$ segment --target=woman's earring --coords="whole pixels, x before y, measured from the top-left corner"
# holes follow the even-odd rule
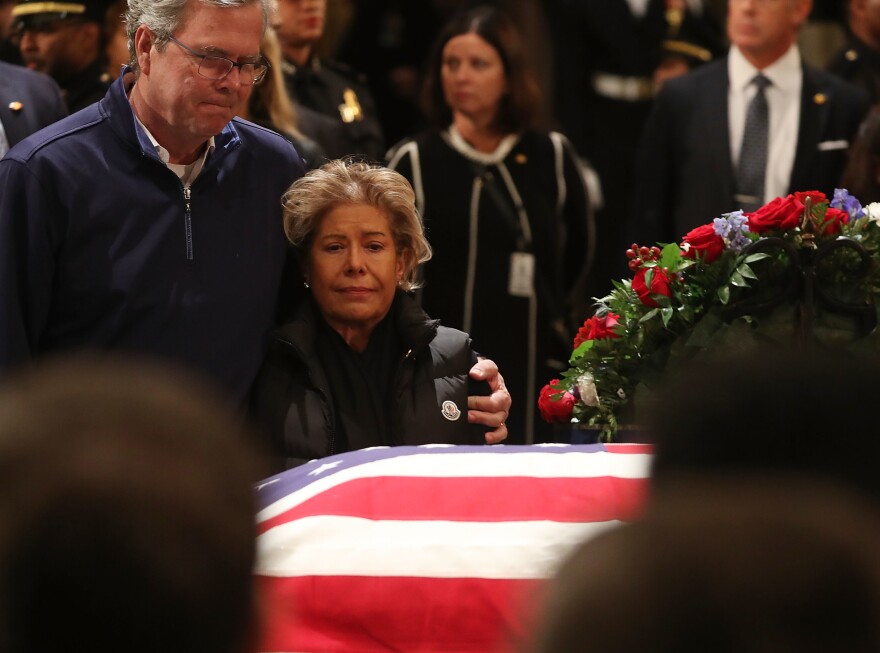
[[[310,286],[307,280],[304,280],[303,283],[303,287],[307,289],[311,287]]]

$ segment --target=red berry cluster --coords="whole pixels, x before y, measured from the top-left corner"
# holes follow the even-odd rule
[[[632,243],[631,248],[626,251],[626,255],[629,260],[628,265],[632,271],[637,271],[645,262],[657,261],[661,253],[660,247],[654,246],[649,248]]]

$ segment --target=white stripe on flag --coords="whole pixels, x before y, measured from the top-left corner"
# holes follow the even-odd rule
[[[353,479],[388,476],[439,477],[504,477],[517,476],[541,478],[591,478],[609,476],[624,478],[646,478],[649,474],[652,456],[648,454],[593,452],[548,453],[531,451],[520,453],[495,453],[490,450],[484,453],[461,453],[445,455],[435,455],[430,452],[377,460],[346,469],[331,472],[325,478],[317,478],[307,486],[284,497],[257,513],[257,522],[262,522],[286,511],[319,494]]]
[[[396,521],[376,521],[350,517],[317,516],[305,518],[280,525],[259,536],[256,574],[267,576],[403,576],[444,578],[547,579],[574,545],[620,523],[616,521],[585,523],[565,523],[546,521],[506,522]]]

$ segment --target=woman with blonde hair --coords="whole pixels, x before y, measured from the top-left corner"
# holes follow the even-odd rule
[[[363,163],[332,161],[295,182],[284,197],[285,231],[297,254],[309,294],[292,320],[275,333],[253,395],[253,416],[278,457],[289,467],[316,458],[371,446],[438,443],[475,444],[498,440],[468,412],[468,396],[479,393],[468,380],[476,359],[469,336],[429,318],[407,293],[417,287],[417,268],[432,257],[410,184],[397,172]],[[489,428],[503,428],[505,413],[497,413]]]

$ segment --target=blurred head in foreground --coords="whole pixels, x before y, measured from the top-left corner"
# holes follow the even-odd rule
[[[767,348],[730,358],[713,359],[678,370],[657,395],[646,427],[656,446],[652,476],[656,488],[684,473],[713,477],[754,472],[785,476],[804,474],[839,482],[880,501],[880,476],[877,472],[877,462],[880,458],[880,439],[876,429],[877,381],[880,376],[880,366],[874,357],[838,351]]]
[[[254,552],[254,517],[252,485],[263,473],[239,428],[240,422],[215,396],[179,371],[99,358],[79,358],[46,364],[7,380],[0,388],[0,649],[4,653],[86,651],[241,653],[251,644],[256,624],[251,574]]]
[[[675,489],[669,488],[643,520],[608,531],[581,545],[561,568],[553,584],[533,653],[680,653],[684,652],[743,653],[794,651],[801,653],[865,653],[880,650],[880,557],[876,509],[861,498],[834,485],[793,481],[784,484],[752,477],[749,482],[677,483]]]

